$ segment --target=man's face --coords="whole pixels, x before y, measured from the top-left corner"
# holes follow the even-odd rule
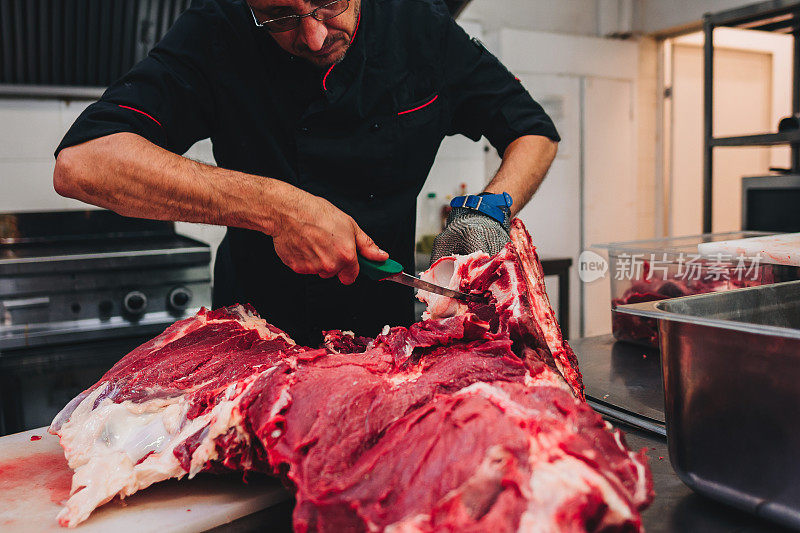
[[[349,48],[355,33],[361,0],[351,0],[347,11],[333,18],[320,22],[311,16],[302,18],[300,24],[296,29],[277,33],[270,33],[280,47],[291,54],[300,57],[321,68],[327,67],[341,60]],[[332,0],[247,0],[259,22],[291,15],[304,15]]]

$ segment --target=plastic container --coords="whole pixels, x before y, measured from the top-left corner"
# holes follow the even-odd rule
[[[763,285],[786,280],[780,268],[763,262],[760,258],[723,256],[700,256],[697,247],[698,243],[747,238],[775,234],[763,232],[740,231],[647,240],[609,243],[594,246],[608,250],[611,289],[612,333],[617,340],[631,342],[650,347],[658,348],[658,329],[656,319],[615,312],[617,306],[698,294],[725,291],[739,288]]]

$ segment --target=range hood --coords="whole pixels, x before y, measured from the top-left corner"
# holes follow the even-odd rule
[[[191,0],[0,0],[0,95],[67,96],[93,93],[113,82],[143,58],[174,22],[181,12],[189,7]],[[449,9],[455,17],[466,7],[470,0],[445,0]]]

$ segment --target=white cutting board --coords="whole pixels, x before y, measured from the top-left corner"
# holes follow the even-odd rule
[[[201,474],[193,480],[171,480],[151,486],[122,501],[116,499],[95,510],[88,520],[75,528],[76,533],[147,533],[194,532],[207,530],[259,511],[288,499],[289,495],[276,480],[258,478],[245,485],[240,474],[220,476]],[[69,530],[58,525],[56,517],[61,507],[58,502],[68,497],[72,472],[68,467],[57,438],[43,428],[0,438],[0,532],[5,533],[55,532],[65,533]],[[31,436],[41,436],[41,440],[31,440]]]
[[[794,233],[735,240],[702,243],[698,245],[698,251],[701,255],[710,256],[717,256],[717,254],[729,254],[733,256],[755,257],[760,254],[762,263],[796,266],[800,266],[800,233]]]

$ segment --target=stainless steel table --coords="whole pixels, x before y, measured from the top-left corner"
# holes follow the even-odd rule
[[[642,514],[644,526],[648,533],[681,533],[688,532],[718,533],[726,532],[749,533],[786,532],[790,531],[752,515],[697,494],[681,482],[670,466],[666,441],[663,437],[622,424],[616,424],[625,434],[628,445],[633,449],[646,448],[653,476],[656,495],[654,502]]]

